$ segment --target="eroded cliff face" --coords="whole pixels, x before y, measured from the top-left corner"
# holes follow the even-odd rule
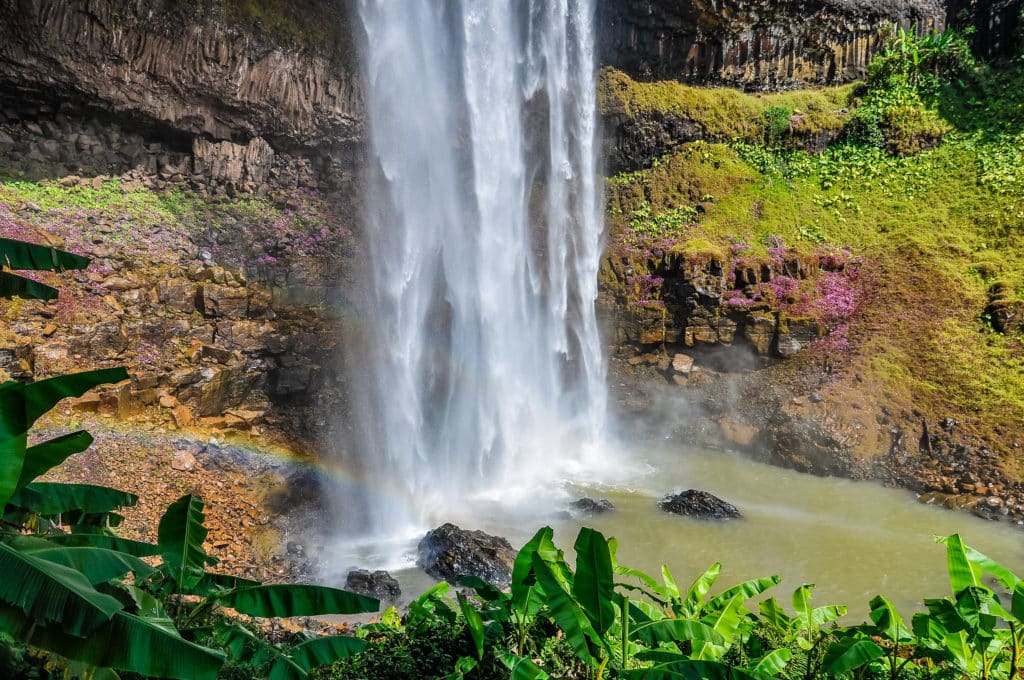
[[[689,82],[728,84],[750,89],[782,89],[809,84],[829,84],[853,80],[863,75],[871,57],[881,46],[879,31],[894,24],[942,29],[947,11],[940,0],[816,0],[797,2],[775,2],[768,0],[604,0],[599,8],[604,61],[640,79],[676,79]]]
[[[281,39],[260,29],[261,22],[241,22],[231,0],[212,2],[143,2],[135,0],[0,0],[0,122],[29,124],[27,140],[11,129],[0,143],[0,162],[9,168],[40,176],[48,170],[75,172],[81,166],[98,165],[111,174],[137,167],[193,179],[192,185],[211,180],[235,190],[253,189],[281,177],[287,185],[339,184],[350,174],[352,149],[363,137],[361,88],[341,4],[309,2],[308,22],[331,21],[315,44]],[[117,140],[105,133],[117,128]]]

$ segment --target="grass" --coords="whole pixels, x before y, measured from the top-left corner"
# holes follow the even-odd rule
[[[654,113],[663,115],[668,114],[696,122],[707,136],[716,140],[739,138],[761,141],[785,111],[785,123],[794,115],[794,133],[812,136],[825,132],[842,130],[845,119],[843,110],[848,108],[855,89],[853,85],[822,89],[769,94],[746,94],[734,89],[694,87],[673,81],[655,82],[636,82],[620,71],[608,67],[601,71],[598,92],[599,108],[604,113],[617,113],[633,118]]]
[[[984,312],[992,286],[998,282],[1017,299],[1024,299],[1024,137],[1018,117],[1005,124],[982,103],[952,117],[953,104],[940,102],[918,121],[940,112],[943,130],[953,130],[938,148],[896,157],[882,149],[842,145],[817,155],[768,148],[749,143],[751,112],[769,104],[732,91],[701,91],[676,84],[636,84],[618,95],[627,114],[660,106],[688,115],[707,115],[706,128],[740,139],[729,144],[690,143],[649,170],[620,175],[608,181],[610,239],[614,245],[636,245],[639,224],[658,227],[652,238],[679,243],[676,247],[718,257],[742,244],[742,258],[766,259],[773,243],[784,242],[794,253],[812,254],[817,247],[846,248],[872,267],[871,299],[846,330],[852,345],[844,360],[847,375],[857,375],[877,410],[884,406],[917,421],[917,413],[933,419],[952,416],[969,432],[1006,451],[1024,421],[1024,327],[1004,335],[991,329]],[[1002,93],[993,110],[1020,112],[1024,88]],[[786,94],[789,102],[815,101],[815,96],[838,105],[840,91]],[[681,223],[674,217],[699,204],[702,209]],[[604,90],[622,81],[605,72]],[[1020,82],[1020,69],[1015,76],[1000,75],[1001,82]],[[1008,455],[1006,467],[1019,479],[1021,475]],[[968,98],[962,92],[948,91],[940,96]],[[707,102],[721,99],[721,105],[712,109]]]
[[[129,189],[113,178],[99,186],[63,186],[55,182],[30,182],[0,179],[0,234],[31,240],[36,229],[65,239],[67,249],[82,252],[101,242],[123,256],[140,257],[157,262],[176,263],[199,257],[198,243],[205,243],[214,260],[223,265],[239,268],[247,261],[265,265],[303,257],[328,258],[353,249],[354,241],[340,218],[319,194],[297,189],[279,202],[251,197],[234,200],[211,201],[195,194],[178,191],[158,192],[143,188]],[[229,233],[238,233],[228,240],[223,236]]]

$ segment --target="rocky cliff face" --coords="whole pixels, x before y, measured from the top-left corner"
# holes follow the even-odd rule
[[[776,2],[768,0],[660,0],[605,0],[600,7],[599,25],[603,26],[602,49],[605,63],[621,69],[638,79],[677,79],[690,82],[727,84],[752,89],[790,88],[801,84],[824,84],[849,81],[863,75],[871,56],[880,46],[879,30],[896,24],[914,25],[927,29],[944,27],[947,10],[939,0],[816,0],[797,2]]]
[[[304,20],[330,22],[314,44],[272,35],[260,20],[244,14],[265,3],[207,2],[142,2],[134,0],[1,0],[0,5],[0,123],[20,124],[0,138],[0,164],[39,175],[42,166],[71,172],[99,164],[103,172],[122,172],[139,166],[165,175],[164,180],[179,176],[194,185],[212,182],[214,191],[248,189],[279,179],[285,185],[340,184],[351,172],[352,147],[362,139],[361,93],[341,4],[309,2]],[[117,140],[106,133],[116,128]]]

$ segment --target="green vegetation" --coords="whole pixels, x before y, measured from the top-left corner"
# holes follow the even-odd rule
[[[63,665],[66,677],[118,678],[116,671],[128,671],[146,676],[187,680],[215,680],[227,657],[250,665],[251,675],[267,673],[276,680],[303,680],[313,668],[360,652],[366,643],[343,635],[294,640],[285,646],[269,643],[220,611],[227,607],[242,615],[264,618],[371,612],[379,609],[377,600],[331,588],[300,585],[266,585],[205,570],[218,562],[204,550],[203,502],[188,494],[168,508],[160,522],[157,545],[118,538],[115,529],[123,518],[117,511],[139,501],[134,495],[101,486],[36,482],[37,477],[90,446],[93,438],[83,430],[29,446],[29,432],[34,423],[62,399],[80,396],[92,387],[129,378],[124,368],[112,368],[60,376],[31,383],[7,382],[0,386],[0,570],[6,575],[0,586],[0,642],[13,653],[5,654],[6,663],[25,664],[25,646],[51,653],[51,661]],[[0,269],[61,271],[86,268],[89,260],[63,251],[8,239],[0,239]],[[53,289],[2,270],[3,294],[52,300],[57,294]],[[160,558],[155,566],[142,558]]]
[[[127,186],[118,179],[109,179],[96,186],[91,184],[64,186],[57,182],[32,182],[8,179],[0,181],[0,233],[25,240],[35,240],[37,229],[64,240],[67,248],[82,252],[98,241],[121,255],[166,263],[178,263],[195,250],[194,243],[205,242],[216,263],[237,268],[247,261],[271,265],[294,258],[311,257],[324,258],[353,250],[354,240],[341,219],[319,194],[299,189],[270,199],[251,197],[214,201],[182,191],[158,192],[141,187]]]
[[[782,115],[741,93],[723,93],[724,108],[710,113],[708,126],[728,138],[721,143],[686,143],[647,170],[619,175],[608,181],[609,223],[613,255],[627,259],[636,279],[666,276],[666,253],[687,253],[689,258],[715,260],[728,271],[771,261],[773,247],[785,245],[784,258],[808,263],[815,271],[840,250],[859,263],[858,295],[865,300],[843,331],[850,344],[836,375],[858,375],[857,393],[867,395],[868,408],[936,420],[951,415],[963,424],[962,433],[982,438],[1001,455],[1009,479],[1024,477],[1002,423],[1024,423],[1024,331],[1018,314],[1007,327],[996,319],[1002,310],[1024,308],[1024,70],[1019,62],[994,66],[974,63],[956,35],[901,33],[873,64],[868,82],[843,91],[850,112],[841,123],[843,139],[816,155],[779,144],[755,129],[758,120],[773,128]],[[628,111],[665,110],[700,116],[704,110],[687,102],[702,95],[677,84],[629,84],[617,73]],[[606,269],[602,274],[606,287],[619,285]],[[813,297],[816,284],[799,283]],[[719,92],[702,91],[714,102]]]
[[[777,576],[753,579],[712,593],[722,565],[715,564],[682,589],[666,566],[658,578],[617,563],[617,542],[589,528],[581,529],[574,545],[575,570],[552,540],[554,532],[545,526],[518,553],[507,593],[470,576],[462,579],[476,594],[472,601],[460,593],[454,601],[447,597],[448,583],[439,584],[414,601],[403,619],[393,608],[357,634],[369,643],[364,653],[316,672],[321,680],[412,677],[485,679],[614,678],[673,680],[680,678],[781,678],[809,680],[813,678],[984,678],[1012,680],[1020,677],[1024,644],[1024,583],[1012,572],[964,544],[958,535],[936,539],[946,547],[951,592],[946,597],[927,599],[908,625],[887,598],[879,595],[870,601],[870,620],[857,625],[839,625],[848,610],[842,605],[812,606],[813,584],[801,584],[791,593],[789,610],[774,598],[762,596],[781,582]],[[986,575],[995,579],[1003,597],[982,581]]]
[[[707,137],[717,140],[743,139],[760,142],[775,139],[792,131],[809,137],[825,132],[841,130],[843,125],[841,110],[847,107],[855,88],[851,85],[819,90],[757,95],[751,95],[727,88],[710,89],[685,85],[674,81],[642,83],[634,81],[625,74],[610,67],[601,71],[598,94],[599,106],[604,113],[620,113],[632,118],[650,114],[671,115],[696,123]]]

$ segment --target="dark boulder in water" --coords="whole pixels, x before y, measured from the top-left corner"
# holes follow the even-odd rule
[[[391,602],[397,601],[401,594],[399,582],[387,572],[379,570],[371,573],[367,570],[359,569],[349,572],[346,578],[345,589],[360,594]]]
[[[660,509],[670,513],[704,519],[722,520],[742,517],[740,511],[732,504],[705,491],[691,489],[679,493],[667,495],[659,501],[658,505]]]
[[[585,497],[572,502],[569,507],[575,511],[590,514],[603,514],[614,510],[614,504],[610,501],[606,499],[596,499]]]
[[[496,586],[505,586],[511,582],[511,571],[517,553],[506,539],[480,531],[464,530],[450,523],[446,523],[440,527],[428,532],[419,543],[417,549],[417,564],[433,577],[455,583],[459,577],[470,575],[478,577]]]

